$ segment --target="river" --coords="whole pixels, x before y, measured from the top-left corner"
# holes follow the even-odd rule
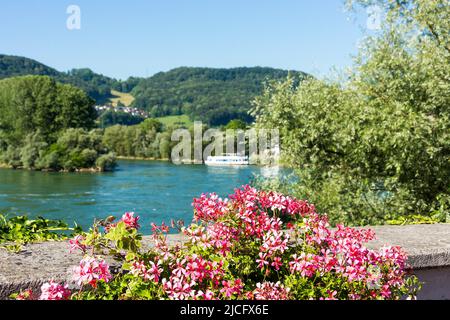
[[[182,219],[188,224],[192,219],[192,199],[199,196],[203,193],[214,192],[225,198],[235,188],[248,183],[255,174],[261,174],[261,168],[255,166],[235,167],[210,167],[202,165],[174,165],[169,162],[120,160],[116,171],[109,173],[51,173],[22,170],[0,169],[0,212],[10,215],[27,215],[31,217],[40,216],[47,218],[63,220],[71,224],[75,221],[84,228],[88,228],[95,218],[103,218],[110,215],[118,217],[127,211],[132,211],[141,216],[142,231],[149,234],[151,222],[160,223],[164,221],[169,224],[170,219]]]

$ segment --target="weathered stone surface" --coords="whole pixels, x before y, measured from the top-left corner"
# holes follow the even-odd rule
[[[7,299],[10,294],[25,288],[32,288],[38,292],[41,285],[50,279],[61,282],[71,282],[70,273],[73,267],[77,266],[82,257],[79,253],[69,254],[68,242],[48,242],[37,244],[26,245],[20,253],[11,253],[0,248],[0,299]],[[415,270],[429,270],[433,268],[450,271],[450,224],[438,224],[432,225],[390,226],[370,227],[377,233],[377,239],[367,245],[375,249],[385,245],[398,245],[403,247],[409,255],[409,264]],[[180,235],[169,235],[168,242],[173,245],[182,242],[185,238]],[[151,246],[151,240],[147,236],[143,241],[145,246]],[[450,287],[447,293],[450,297]]]
[[[60,282],[65,282],[73,285],[71,275],[74,266],[78,265],[83,256],[80,252],[69,253],[69,247],[68,242],[46,242],[25,245],[20,253],[12,253],[0,248],[0,299],[7,299],[12,293],[16,293],[25,288],[30,288],[39,293],[40,286],[51,279]],[[174,245],[183,241],[183,235],[168,235],[168,245]],[[143,242],[143,246],[151,247],[152,243],[150,237],[144,237]],[[115,262],[107,258],[106,259],[112,266]]]
[[[418,269],[444,267],[450,267],[450,224],[434,224],[432,225],[418,225],[396,226],[388,226],[370,227],[376,232],[377,239],[368,244],[368,247],[374,248],[378,248],[385,245],[398,245],[405,249],[408,254],[408,262],[413,269]]]
[[[25,246],[20,253],[10,253],[2,249],[0,251],[0,299],[5,299],[11,294],[25,288],[32,288],[35,292],[45,282],[52,278],[56,281],[66,281],[70,279],[70,271],[74,266],[78,264],[82,257],[82,254],[69,254],[67,242],[45,242],[47,243],[29,245]]]

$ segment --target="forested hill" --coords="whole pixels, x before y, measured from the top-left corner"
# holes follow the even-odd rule
[[[153,76],[138,83],[131,93],[135,98],[134,106],[147,110],[153,117],[178,114],[186,114],[195,120],[201,120],[213,125],[225,124],[232,119],[250,120],[248,112],[254,97],[261,94],[265,82],[269,80],[285,80],[289,74],[300,80],[306,77],[306,73],[261,67],[222,69],[182,67],[166,72],[157,73]]]
[[[46,75],[54,77],[59,76],[61,73],[54,69],[34,60],[22,57],[5,55],[0,54],[0,79],[8,78],[13,77],[25,75]]]
[[[110,97],[111,88],[125,93],[129,91],[133,88],[127,84],[136,82],[131,78],[128,82],[123,82],[98,74],[87,68],[81,69],[74,69],[68,72],[62,72],[29,58],[14,56],[0,54],[0,79],[26,75],[46,75],[51,77],[55,80],[64,83],[73,85],[85,91],[88,95],[99,103]]]
[[[129,93],[135,98],[132,106],[148,111],[150,116],[155,117],[186,114],[193,120],[200,120],[212,126],[217,126],[225,124],[234,119],[240,119],[248,122],[252,120],[248,113],[253,99],[261,94],[266,81],[275,80],[285,80],[290,73],[298,82],[309,75],[298,71],[290,71],[264,67],[246,67],[226,69],[187,67],[181,67],[165,72],[160,72],[146,79],[131,77],[125,81],[121,81],[98,74],[89,69],[76,69],[66,72],[61,72],[34,60],[23,57],[0,55],[0,79],[26,75],[47,75],[59,82],[73,85],[83,90],[99,104],[110,103],[111,90]]]

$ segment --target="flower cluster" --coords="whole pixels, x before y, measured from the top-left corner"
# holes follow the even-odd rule
[[[74,238],[69,240],[69,244],[70,248],[69,250],[71,254],[72,253],[77,250],[84,252],[87,250],[87,246],[82,243],[86,240],[85,239],[82,235],[76,235]]]
[[[117,227],[118,224],[122,222],[128,229],[133,229],[137,230],[140,228],[140,224],[138,222],[140,218],[139,215],[135,217],[135,213],[133,212],[127,212],[123,214],[121,218],[118,222],[114,223],[115,217],[113,216],[108,217],[104,222],[103,220],[101,224],[104,228],[106,233],[107,232],[108,232],[113,228]]]
[[[40,300],[68,300],[71,296],[71,292],[68,288],[68,284],[62,284],[58,283],[53,280],[49,281],[41,286],[41,292],[40,296],[35,296],[34,292],[30,289],[26,289],[15,295],[12,296],[16,300],[34,300],[34,298],[38,298]]]
[[[75,267],[73,271],[73,280],[79,284],[77,285],[84,285],[88,284],[95,288],[97,286],[97,282],[102,280],[105,282],[109,282],[112,277],[109,271],[109,265],[103,260],[97,259],[92,257],[86,256],[80,262],[79,266]]]
[[[196,254],[184,257],[183,259],[179,258],[169,264],[170,272],[169,278],[162,278],[162,284],[164,289],[170,299],[182,300],[187,298],[196,299],[206,299],[210,300],[215,298],[215,294],[210,290],[218,291],[226,295],[230,295],[235,292],[239,282],[237,282],[227,291],[220,291],[229,285],[227,281],[223,281],[224,274],[223,266],[223,262],[209,261]]]
[[[135,218],[134,214],[136,213],[132,212],[127,212],[122,216],[121,221],[125,223],[125,224],[128,228],[139,229],[140,227],[139,223],[138,222],[140,218],[141,217],[136,216]]]
[[[223,200],[219,198],[217,194],[213,193],[208,195],[202,194],[200,198],[194,199],[193,204],[195,210],[194,221],[215,221],[221,216],[229,212],[229,208],[227,204],[227,199]]]
[[[156,282],[159,282],[160,276],[163,270],[160,266],[162,261],[157,261],[159,262],[155,263],[152,261],[149,262],[150,266],[148,268],[144,262],[142,261],[134,261],[130,269],[131,274],[142,277],[144,280],[148,280]]]
[[[171,226],[182,231],[189,241],[172,245],[167,242],[170,227],[163,223],[159,226],[152,223],[154,246],[146,250],[142,250],[141,237],[137,232],[139,217],[127,212],[116,225],[109,221],[105,226],[104,235],[95,226],[90,233],[74,238],[70,243],[70,250],[92,251],[92,256],[95,250],[106,251],[117,260],[121,266],[114,278],[110,273],[108,264],[103,260],[87,255],[74,270],[73,278],[82,289],[89,284],[88,290],[72,295],[74,299],[92,298],[105,299],[194,299],[198,300],[231,299],[279,300],[290,299],[399,299],[406,296],[415,296],[418,285],[417,278],[407,276],[406,256],[400,247],[385,247],[378,250],[370,250],[364,245],[376,236],[371,230],[350,228],[340,225],[332,229],[326,216],[318,214],[313,204],[277,193],[257,190],[249,186],[244,186],[225,199],[221,199],[215,194],[204,194],[193,201],[195,223],[185,228],[181,223],[171,222]],[[42,290],[45,297],[67,297],[66,287],[51,282]],[[31,294],[21,293],[20,298],[26,299]]]
[[[45,283],[41,286],[41,296],[40,294],[39,300],[67,300],[71,295],[71,293],[69,289],[67,283],[66,285],[62,285],[58,283],[57,283],[52,280],[51,282]]]
[[[242,257],[249,252],[254,252],[251,256],[264,280],[273,279],[273,282],[265,281],[258,284],[256,289],[242,295],[248,297],[272,299],[276,297],[283,299],[288,297],[305,298],[313,296],[318,299],[398,298],[403,294],[408,293],[406,266],[406,254],[398,247],[388,247],[378,250],[370,250],[363,245],[374,238],[374,233],[368,229],[347,228],[339,224],[335,230],[331,228],[325,215],[318,214],[312,204],[273,192],[259,191],[249,186],[236,190],[229,200],[222,200],[214,194],[204,195],[194,200],[195,220],[202,223],[200,227],[196,225],[184,230],[194,245],[227,257],[229,253]],[[279,283],[284,274],[285,281],[291,284],[293,288],[286,288]],[[316,292],[308,292],[308,286],[317,288]],[[324,279],[333,282],[324,284]]]
[[[252,293],[252,297],[253,296],[255,300],[285,300],[289,299],[289,289],[284,288],[284,286],[280,284],[280,282],[275,283],[269,282],[262,283],[257,283],[256,288]]]

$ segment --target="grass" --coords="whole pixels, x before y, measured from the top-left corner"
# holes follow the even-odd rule
[[[110,103],[114,106],[118,106],[117,105],[119,101],[126,106],[130,106],[133,101],[134,101],[134,97],[131,95],[127,93],[123,93],[118,91],[112,90],[111,89],[111,93],[112,97],[109,99]]]
[[[187,128],[188,128],[193,125],[193,123],[187,115],[178,115],[174,116],[168,116],[156,118],[159,121],[166,127],[171,126],[183,126]]]

